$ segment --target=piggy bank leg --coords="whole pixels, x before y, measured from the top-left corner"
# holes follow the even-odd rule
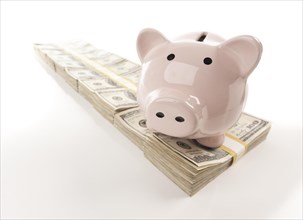
[[[207,147],[212,148],[216,148],[220,147],[223,143],[224,142],[224,138],[225,138],[223,134],[221,135],[209,137],[207,137],[196,139],[199,143]]]

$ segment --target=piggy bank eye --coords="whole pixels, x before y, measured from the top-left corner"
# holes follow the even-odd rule
[[[167,56],[167,60],[171,61],[172,60],[176,57],[175,56],[174,54],[170,54]]]
[[[203,64],[210,65],[212,63],[212,59],[210,57],[206,57],[207,58],[204,58],[203,62],[205,63]]]

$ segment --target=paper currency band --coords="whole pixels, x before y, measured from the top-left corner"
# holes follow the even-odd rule
[[[227,133],[225,133],[225,139],[223,145],[219,148],[230,154],[233,158],[233,164],[244,155],[248,148],[248,145],[244,142],[237,138]]]
[[[123,87],[129,90],[135,94],[136,94],[137,88],[137,87],[134,82],[124,77],[117,74],[105,67],[93,61],[78,53],[64,45],[57,45],[66,52],[70,54],[75,58],[80,61],[87,66],[93,70],[104,75],[109,78],[122,87]]]

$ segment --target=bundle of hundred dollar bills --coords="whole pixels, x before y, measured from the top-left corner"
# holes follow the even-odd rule
[[[146,127],[146,121],[136,102],[136,89],[140,76],[141,70],[141,66],[115,54],[96,48],[90,44],[82,41],[63,44],[35,44],[34,48],[36,52],[42,60],[65,80],[72,88],[83,96],[93,105],[96,110],[112,123],[124,134],[144,152],[145,157],[177,185],[190,196],[194,194],[233,164],[246,153],[265,139],[270,129],[271,123],[267,121],[245,113],[243,113],[237,122],[225,134],[226,138],[224,144],[220,147],[216,149],[210,149],[202,146],[194,140],[185,139],[170,137],[162,134],[150,132]]]

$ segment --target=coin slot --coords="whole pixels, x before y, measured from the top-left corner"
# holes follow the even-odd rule
[[[203,32],[201,36],[199,37],[197,41],[202,42],[203,42],[207,35],[207,32]]]

